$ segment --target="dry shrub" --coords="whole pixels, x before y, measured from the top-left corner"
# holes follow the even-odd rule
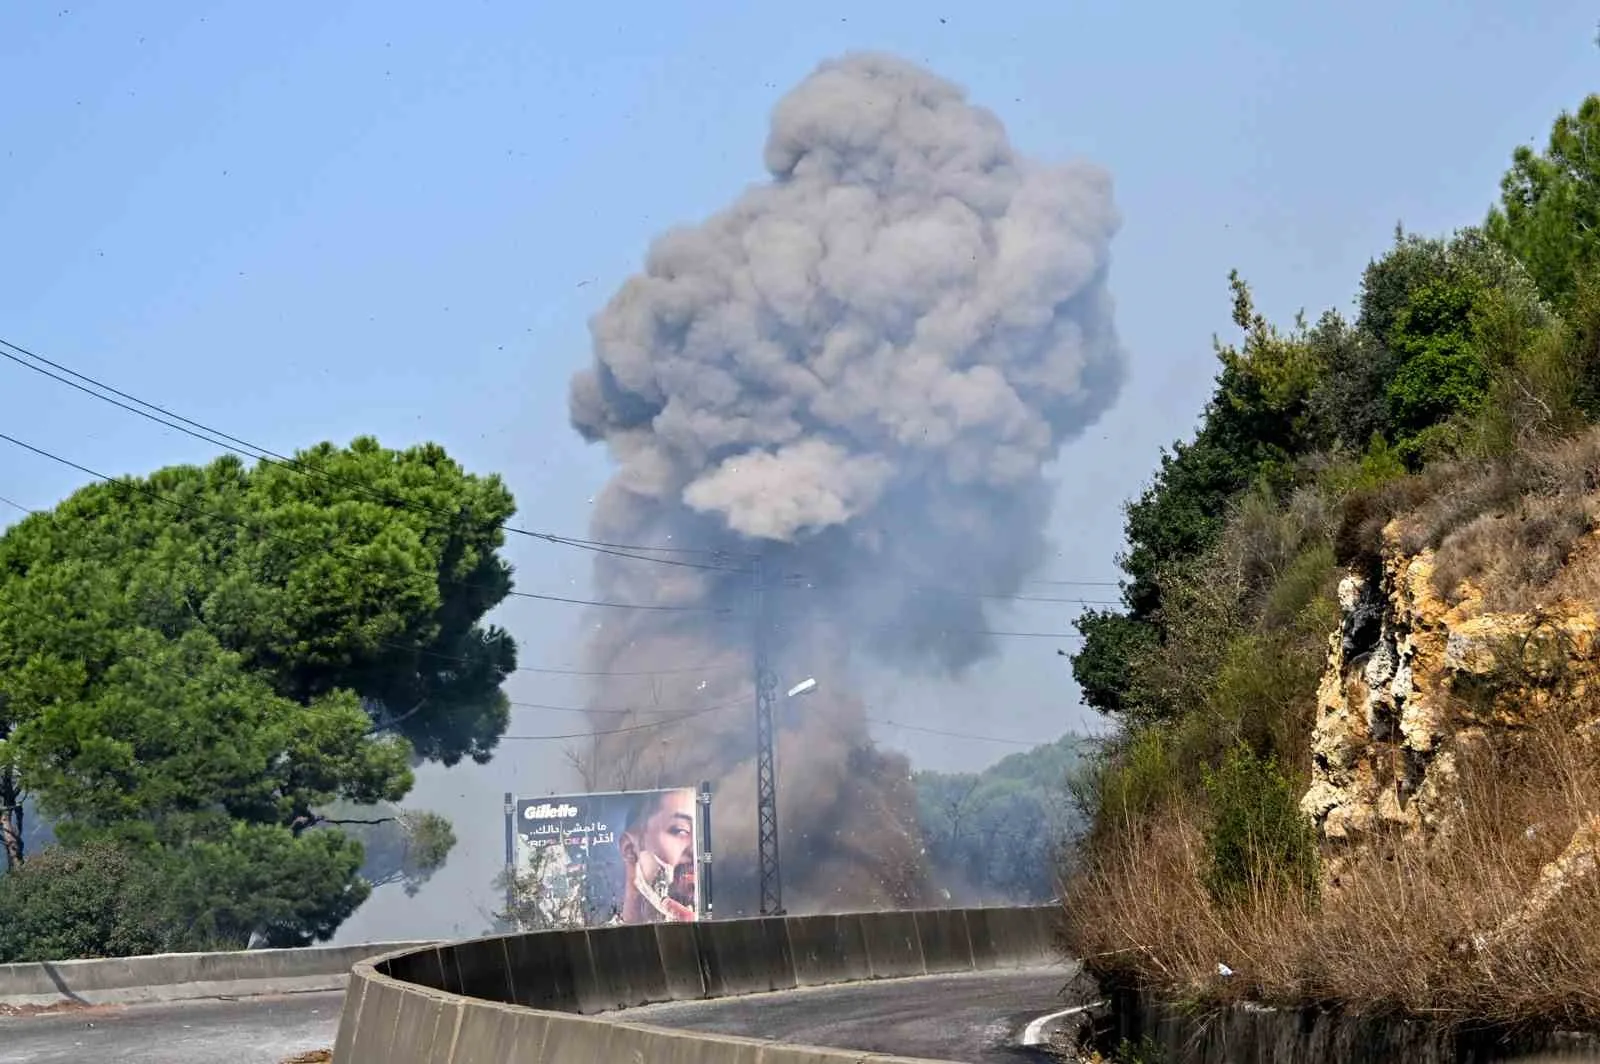
[[[1482,516],[1514,510],[1536,485],[1531,465],[1505,460],[1480,462],[1456,462],[1432,467],[1417,477],[1419,483],[1427,486],[1426,495],[1401,519],[1396,546],[1406,555],[1437,547],[1453,532],[1464,527]]]
[[[1579,540],[1589,531],[1592,523],[1590,502],[1586,497],[1564,494],[1548,497],[1526,496],[1512,512],[1488,513],[1477,517],[1445,538],[1438,550],[1431,582],[1437,594],[1453,603],[1461,601],[1468,583],[1483,590],[1483,605],[1487,610],[1521,612],[1546,604],[1553,594],[1544,594],[1561,571]]]
[[[1450,600],[1459,602],[1466,581],[1484,590],[1486,609],[1516,612],[1536,607],[1581,540],[1594,526],[1596,488],[1600,486],[1600,433],[1592,433],[1477,467],[1454,467],[1453,486],[1436,494],[1407,520],[1401,548],[1414,552],[1428,546],[1438,549],[1432,582],[1436,591]]]
[[[1162,575],[1164,641],[1136,662],[1133,689],[1143,704],[1159,708],[1158,719],[1190,718],[1213,740],[1187,752],[1212,764],[1224,749],[1240,742],[1291,763],[1305,756],[1318,674],[1325,663],[1327,633],[1339,624],[1335,597],[1338,573],[1328,544],[1335,518],[1332,500],[1315,490],[1301,489],[1282,503],[1265,490],[1248,493],[1236,504],[1217,543],[1197,559]]]
[[[1548,587],[1546,598],[1595,609],[1600,607],[1600,537],[1584,537],[1577,542],[1569,553],[1565,564]]]
[[[1334,502],[1327,494],[1310,487],[1301,487],[1280,503],[1278,499],[1262,490],[1251,492],[1236,504],[1216,547],[1212,551],[1212,570],[1226,572],[1239,590],[1238,606],[1248,617],[1260,616],[1271,593],[1286,572],[1294,567],[1308,549],[1327,543],[1338,521]]]
[[[1419,473],[1366,490],[1354,491],[1344,500],[1334,538],[1336,558],[1344,565],[1370,574],[1376,571],[1384,551],[1384,529],[1397,520],[1397,549],[1408,555],[1431,549],[1439,552],[1432,583],[1439,594],[1458,602],[1465,581],[1486,589],[1488,609],[1523,610],[1537,603],[1581,540],[1593,528],[1600,481],[1600,431],[1524,450],[1513,456],[1435,464]]]
[[[1134,977],[1186,1000],[1225,1001],[1248,998],[1283,1004],[1340,1003],[1369,1012],[1402,1012],[1452,1023],[1487,1021],[1600,1025],[1600,873],[1576,880],[1556,901],[1515,933],[1502,931],[1523,909],[1543,867],[1561,855],[1576,831],[1600,814],[1600,756],[1577,724],[1600,713],[1600,704],[1586,700],[1552,713],[1524,732],[1491,745],[1458,744],[1460,811],[1432,841],[1376,840],[1346,863],[1319,903],[1259,891],[1245,906],[1218,908],[1206,894],[1203,828],[1193,807],[1172,807],[1102,844],[1069,884],[1066,902],[1071,946],[1096,970]],[[1219,962],[1235,974],[1218,975]]]
[[[1067,884],[1067,947],[1093,970],[1131,975],[1184,999],[1210,1001],[1299,999],[1285,991],[1298,977],[1292,954],[1283,944],[1303,940],[1310,914],[1303,901],[1264,891],[1245,905],[1215,906],[1204,884],[1208,863],[1203,831],[1190,807],[1173,805],[1147,820],[1141,830],[1121,833]],[[1224,962],[1237,973],[1227,979],[1218,976],[1217,965]]]
[[[1385,548],[1384,529],[1396,516],[1411,511],[1426,501],[1437,487],[1425,473],[1386,482],[1375,487],[1353,491],[1344,498],[1334,538],[1335,558],[1341,566],[1370,574],[1379,569]]]

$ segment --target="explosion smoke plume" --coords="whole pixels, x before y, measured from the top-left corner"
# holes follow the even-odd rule
[[[649,612],[598,619],[590,649],[594,669],[665,670],[706,663],[723,670],[654,678],[608,677],[595,694],[596,707],[639,706],[641,718],[741,700],[740,707],[698,715],[679,724],[606,736],[592,753],[599,786],[717,781],[718,896],[738,908],[753,869],[755,803],[749,665],[752,600],[747,555],[762,552],[779,588],[769,591],[773,663],[782,683],[817,675],[817,694],[780,705],[780,821],[789,909],[885,905],[917,901],[922,872],[907,763],[870,743],[861,705],[847,693],[852,652],[903,667],[957,672],[992,651],[981,598],[949,593],[951,585],[1012,592],[1042,559],[1051,492],[1042,468],[1116,399],[1124,372],[1106,282],[1109,243],[1118,225],[1108,175],[1087,163],[1050,167],[1017,156],[994,114],[968,103],[961,89],[893,56],[857,53],[823,64],[776,105],[764,158],[771,177],[698,226],[670,230],[653,242],[642,274],[630,278],[591,323],[595,361],[571,382],[571,421],[589,441],[605,441],[619,468],[597,502],[591,529],[598,540],[728,549],[726,556],[662,555],[718,568],[658,565],[602,554],[596,578],[607,598],[720,612]],[[619,723],[609,713],[594,717],[599,730]]]

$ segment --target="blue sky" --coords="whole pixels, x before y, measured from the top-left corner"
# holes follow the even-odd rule
[[[1030,2],[761,5],[321,2],[283,5],[58,3],[0,12],[0,336],[276,451],[370,432],[392,446],[437,439],[471,469],[502,472],[517,495],[520,525],[580,535],[607,463],[566,426],[566,379],[589,356],[586,323],[664,226],[700,219],[757,179],[770,105],[821,59],[855,47],[892,50],[962,84],[1001,117],[1020,151],[1050,160],[1086,156],[1111,170],[1126,225],[1115,242],[1112,284],[1133,376],[1119,407],[1059,462],[1058,557],[1043,579],[1113,580],[1122,502],[1145,482],[1161,444],[1190,429],[1210,384],[1212,333],[1228,328],[1227,270],[1239,266],[1272,316],[1349,304],[1361,267],[1387,244],[1396,221],[1430,232],[1480,220],[1515,144],[1542,140],[1554,116],[1596,86],[1593,5],[1557,0],[1514,6],[1480,0],[1294,5],[1244,0],[1206,5]],[[484,906],[499,844],[499,793],[549,788],[562,763],[558,744],[516,743],[488,768],[424,773],[415,798],[456,818],[463,842],[449,869],[418,899],[371,906],[347,926],[344,938],[453,932],[437,901],[468,896]],[[875,715],[1026,743],[1086,724],[1053,641],[1017,640],[960,686],[876,679],[869,690]],[[209,458],[206,445],[0,364],[0,430],[113,474]],[[576,618],[565,608],[522,601],[502,611],[531,664],[571,664]],[[80,485],[81,475],[3,446],[0,496],[46,508]],[[584,592],[589,560],[580,553],[521,540],[509,548],[524,590]],[[884,728],[880,736],[932,768],[974,768],[1016,748]],[[559,678],[520,674],[510,688],[517,700],[577,705],[584,690]],[[1067,632],[1069,612],[1032,604],[995,615],[1006,627]],[[512,730],[537,735],[582,727],[575,715],[522,710]]]

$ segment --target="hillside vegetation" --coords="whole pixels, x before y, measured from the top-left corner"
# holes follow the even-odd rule
[[[1257,312],[1245,280],[1232,276],[1234,338],[1216,344],[1220,371],[1196,433],[1165,451],[1151,485],[1127,506],[1124,609],[1085,614],[1073,670],[1088,703],[1118,723],[1117,737],[1089,772],[1083,800],[1091,826],[1074,863],[1066,902],[1074,948],[1101,972],[1139,980],[1191,999],[1248,996],[1291,1002],[1335,1000],[1442,1016],[1600,1022],[1600,894],[1589,875],[1600,803],[1600,763],[1587,738],[1600,706],[1584,666],[1600,591],[1595,525],[1600,493],[1600,160],[1582,147],[1600,135],[1600,95],[1558,118],[1544,151],[1519,148],[1483,223],[1437,237],[1403,233],[1362,274],[1353,318],[1332,310],[1279,327]]]
[[[919,819],[935,891],[950,904],[1042,903],[1055,896],[1058,886],[1054,873],[1060,844],[1079,831],[1080,818],[1067,793],[1068,781],[1080,768],[1086,741],[1070,733],[1055,742],[1010,755],[978,773],[947,773],[923,770],[914,774]]]

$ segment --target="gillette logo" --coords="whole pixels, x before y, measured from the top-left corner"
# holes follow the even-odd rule
[[[525,819],[562,819],[576,817],[579,811],[575,806],[568,804],[555,805],[547,802],[536,806],[527,807],[522,814]]]

